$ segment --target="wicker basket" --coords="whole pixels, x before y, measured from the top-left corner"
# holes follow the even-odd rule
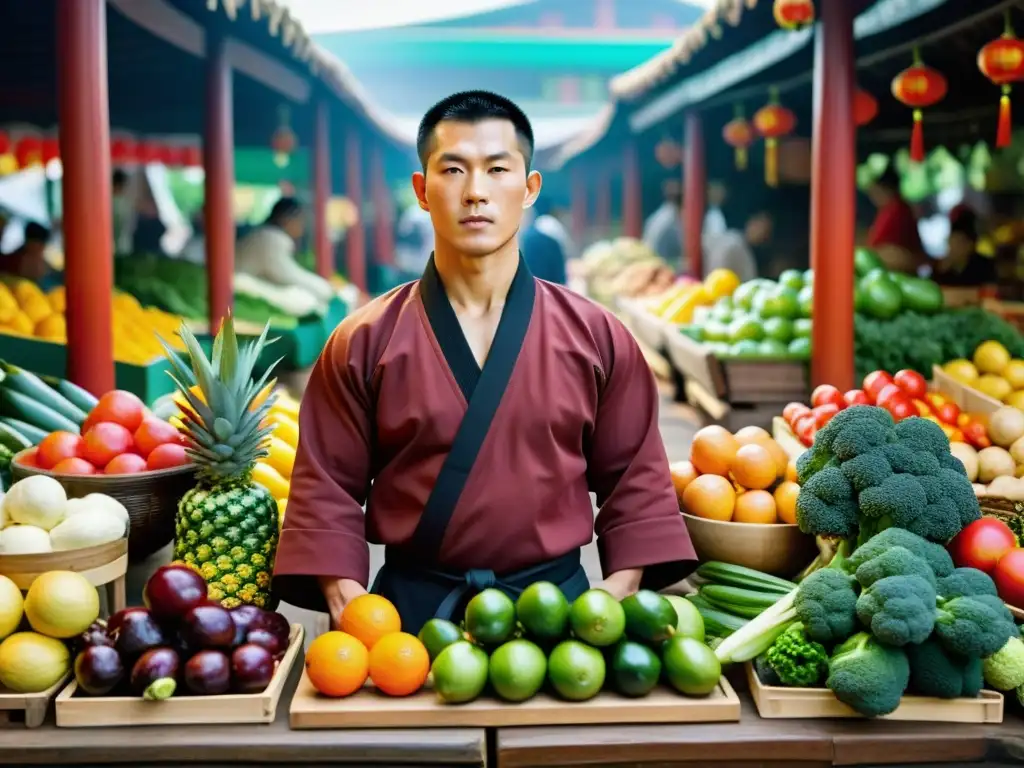
[[[102,493],[115,499],[125,506],[130,516],[129,543],[129,560],[134,563],[143,560],[170,543],[174,536],[175,517],[179,500],[195,483],[195,468],[187,466],[127,475],[62,475],[39,469],[21,466],[17,454],[11,464],[12,478],[15,482],[31,475],[42,474],[58,479],[70,498],[80,498],[92,493]]]

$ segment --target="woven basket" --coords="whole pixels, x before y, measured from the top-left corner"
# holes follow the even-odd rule
[[[145,559],[173,540],[178,502],[187,491],[195,485],[195,469],[191,465],[135,474],[117,475],[66,475],[23,466],[18,461],[18,453],[11,464],[12,478],[15,482],[31,475],[46,475],[59,480],[69,498],[80,498],[92,493],[102,493],[115,499],[125,506],[130,518],[129,541],[129,561],[136,562]]]

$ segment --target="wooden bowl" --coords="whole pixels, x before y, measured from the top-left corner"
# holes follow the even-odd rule
[[[802,533],[796,524],[766,524],[723,522],[701,518],[682,512],[696,555],[702,562],[717,561],[748,567],[762,572],[787,578],[797,574],[817,556],[817,547],[812,536]]]
[[[13,459],[11,465],[12,480],[16,482],[31,475],[47,475],[58,480],[64,488],[68,498],[80,498],[93,493],[101,493],[117,500],[127,509],[130,518],[129,539],[129,559],[134,562],[142,560],[158,551],[172,540],[178,503],[184,494],[195,485],[195,467],[191,465],[124,475],[77,475],[59,474],[37,468],[21,465],[17,459],[25,452],[19,452]]]
[[[27,590],[38,576],[51,571],[73,571],[81,574],[95,586],[103,586],[126,574],[128,561],[128,541],[126,537],[111,542],[77,549],[35,554],[8,555],[0,554],[0,573],[12,580],[19,589]]]

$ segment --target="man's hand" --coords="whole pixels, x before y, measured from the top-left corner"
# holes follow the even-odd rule
[[[333,577],[319,577],[319,583],[326,600],[330,615],[332,629],[339,629],[342,613],[346,605],[360,595],[367,594],[367,590],[359,582],[349,579],[340,579]]]
[[[620,571],[609,575],[606,579],[594,587],[608,592],[617,599],[621,600],[639,590],[643,572],[641,568]]]

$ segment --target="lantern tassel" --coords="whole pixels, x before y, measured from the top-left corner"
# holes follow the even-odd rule
[[[770,187],[777,187],[779,183],[778,164],[778,143],[776,139],[769,137],[766,141],[765,168],[765,176],[766,184]]]
[[[1011,89],[1009,85],[1005,85],[1000,100],[1000,104],[996,144],[996,148],[1005,148],[1011,145],[1012,138],[1012,112],[1010,94]]]
[[[913,127],[911,136],[910,151],[910,159],[914,162],[923,162],[925,158],[923,127],[923,116],[921,110],[914,110],[913,119]]]
[[[747,169],[748,161],[748,152],[746,147],[737,147],[735,151],[735,162],[737,170],[743,171]]]

